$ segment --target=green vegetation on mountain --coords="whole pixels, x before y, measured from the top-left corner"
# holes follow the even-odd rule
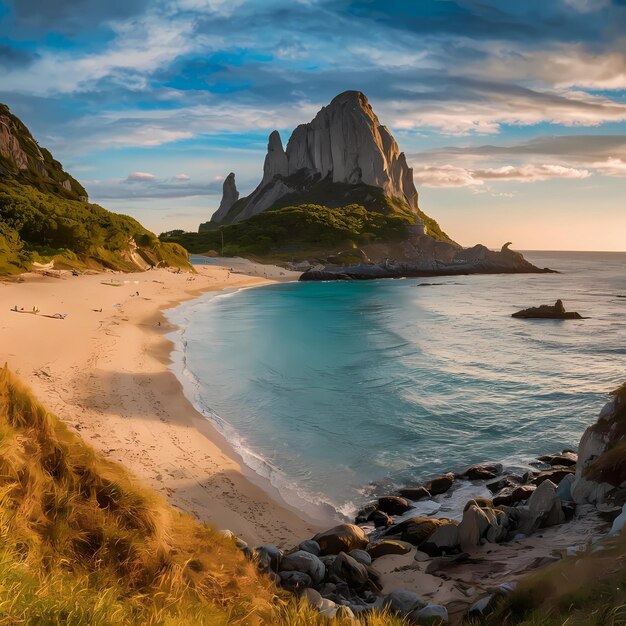
[[[62,168],[47,150],[40,148],[24,124],[10,112],[5,105],[0,104],[0,275],[15,274],[28,270],[36,263],[53,263],[55,268],[66,269],[105,268],[126,271],[138,270],[149,266],[160,265],[189,268],[187,252],[179,246],[169,243],[165,244],[133,218],[113,213],[97,205],[88,203],[86,190]]]
[[[342,623],[321,618],[313,609],[280,591],[237,549],[234,541],[172,508],[156,494],[138,485],[122,466],[100,456],[39,403],[6,367],[0,369],[0,624],[61,624],[80,626],[156,624],[171,625],[281,624],[297,626],[330,626]],[[365,626],[402,625],[388,615],[374,615],[360,622]]]
[[[204,253],[213,250],[227,256],[239,256],[252,255],[290,258],[321,250],[333,250],[340,246],[351,247],[380,242],[397,241],[405,239],[415,221],[415,214],[409,210],[394,210],[393,199],[387,198],[381,193],[389,209],[384,212],[368,210],[357,204],[334,208],[312,204],[306,204],[265,211],[243,221],[213,230],[203,230],[198,233],[189,233],[181,231],[171,231],[160,236],[163,242],[178,242],[191,253]],[[427,227],[429,234],[439,239],[448,239],[432,219]]]

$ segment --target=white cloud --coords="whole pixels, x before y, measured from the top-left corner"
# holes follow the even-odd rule
[[[135,172],[129,174],[125,180],[125,182],[136,182],[155,181],[156,179],[155,175],[145,172]]]
[[[611,0],[563,0],[566,5],[580,12],[585,13],[602,9],[606,7],[610,6]]]
[[[591,166],[597,170],[602,175],[614,177],[626,177],[626,161],[619,158],[608,157],[605,161],[594,162]]]
[[[439,166],[426,166],[419,168],[414,168],[414,177],[417,183],[425,187],[481,187],[487,182],[500,181],[531,182],[543,181],[551,179],[581,179],[589,177],[592,173],[588,170],[552,164],[512,166],[508,165],[494,168],[472,169],[447,164]]]
[[[175,180],[182,181],[188,181],[192,178],[190,176],[184,173],[182,173],[175,176],[174,177]]]

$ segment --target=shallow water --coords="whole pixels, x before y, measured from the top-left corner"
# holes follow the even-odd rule
[[[481,276],[329,283],[288,283],[218,295],[208,294],[169,313],[172,320],[181,326],[180,345],[185,347],[178,364],[196,404],[242,452],[247,463],[273,480],[288,501],[303,508],[325,502],[344,514],[351,514],[370,492],[427,479],[436,473],[487,460],[502,460],[511,465],[526,466],[536,455],[575,446],[584,428],[594,420],[609,391],[626,379],[626,297],[626,272],[626,253],[527,253],[530,261],[559,270],[562,274]],[[510,318],[512,311],[557,300],[591,318],[579,321],[521,320]]]

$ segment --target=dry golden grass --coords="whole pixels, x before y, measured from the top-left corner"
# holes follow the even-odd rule
[[[0,624],[130,625],[175,624],[211,625],[234,624],[340,625],[340,619],[332,622],[322,618],[308,606],[277,590],[269,579],[258,572],[254,564],[244,558],[231,540],[172,508],[156,494],[138,485],[123,467],[100,456],[39,403],[6,367],[0,369]],[[403,623],[389,615],[372,615],[360,621],[365,626],[378,626]]]

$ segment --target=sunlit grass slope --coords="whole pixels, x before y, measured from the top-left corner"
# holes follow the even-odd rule
[[[0,369],[0,624],[70,624],[74,625],[173,624],[291,624],[296,625],[333,624],[294,598],[284,595],[241,554],[232,540],[172,508],[156,494],[138,485],[123,467],[100,456],[39,403],[6,367]],[[363,625],[401,624],[388,616],[372,616]]]

